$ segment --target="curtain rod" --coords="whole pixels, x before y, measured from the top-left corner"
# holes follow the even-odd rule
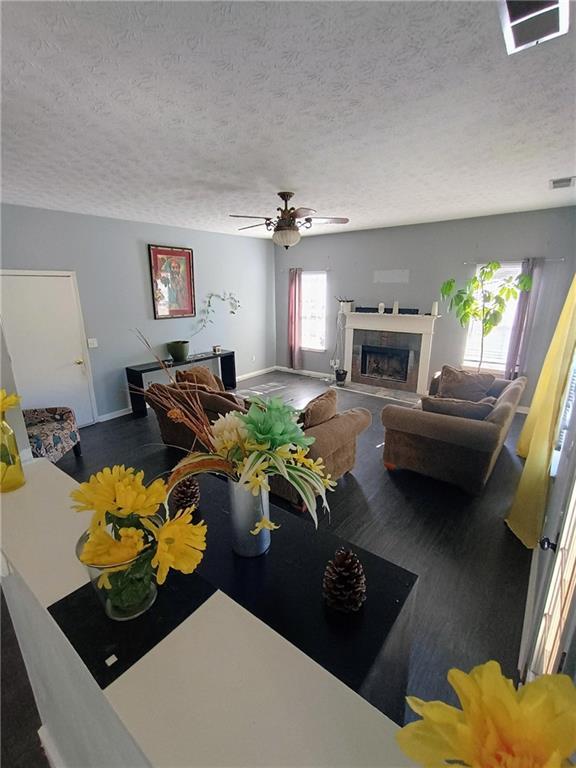
[[[527,258],[533,258],[533,260],[548,262],[564,262],[566,261],[565,257],[524,257]],[[493,259],[503,264],[508,263],[517,263],[522,262],[525,258],[518,258],[514,259]],[[465,265],[474,265],[485,264],[489,263],[485,260],[481,261],[466,261],[462,263]]]

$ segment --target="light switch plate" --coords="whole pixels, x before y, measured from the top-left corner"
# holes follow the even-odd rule
[[[97,338],[88,338],[87,341],[88,348],[97,348],[98,346],[98,342]]]

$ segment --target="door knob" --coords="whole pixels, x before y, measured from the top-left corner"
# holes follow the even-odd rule
[[[557,543],[552,541],[547,537],[545,537],[540,540],[539,544],[541,549],[547,551],[545,550],[550,550],[555,553],[557,549]]]
[[[84,360],[80,358],[79,358],[74,361],[76,365],[80,365],[84,364]]]

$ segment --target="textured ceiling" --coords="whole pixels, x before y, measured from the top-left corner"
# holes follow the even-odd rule
[[[510,57],[506,55],[496,2],[479,2],[226,3],[222,2],[2,2],[3,115],[3,194],[5,202],[234,233],[240,224],[226,217],[228,213],[274,214],[278,189],[295,190],[295,204],[315,207],[321,215],[350,216],[351,223],[341,231],[550,207],[576,202],[573,190],[550,191],[550,178],[575,174],[575,32]],[[314,228],[317,234],[341,229],[327,226]]]

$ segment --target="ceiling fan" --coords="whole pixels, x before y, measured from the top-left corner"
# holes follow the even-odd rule
[[[278,192],[278,196],[284,201],[284,208],[276,208],[279,213],[276,217],[254,216],[230,214],[233,218],[264,219],[261,223],[241,227],[238,231],[256,227],[265,226],[268,231],[273,231],[273,242],[286,249],[297,244],[301,237],[299,229],[303,228],[307,229],[311,228],[313,223],[320,224],[345,224],[349,222],[349,218],[337,217],[324,217],[312,216],[316,211],[310,208],[302,207],[296,208],[287,206],[294,192]]]

